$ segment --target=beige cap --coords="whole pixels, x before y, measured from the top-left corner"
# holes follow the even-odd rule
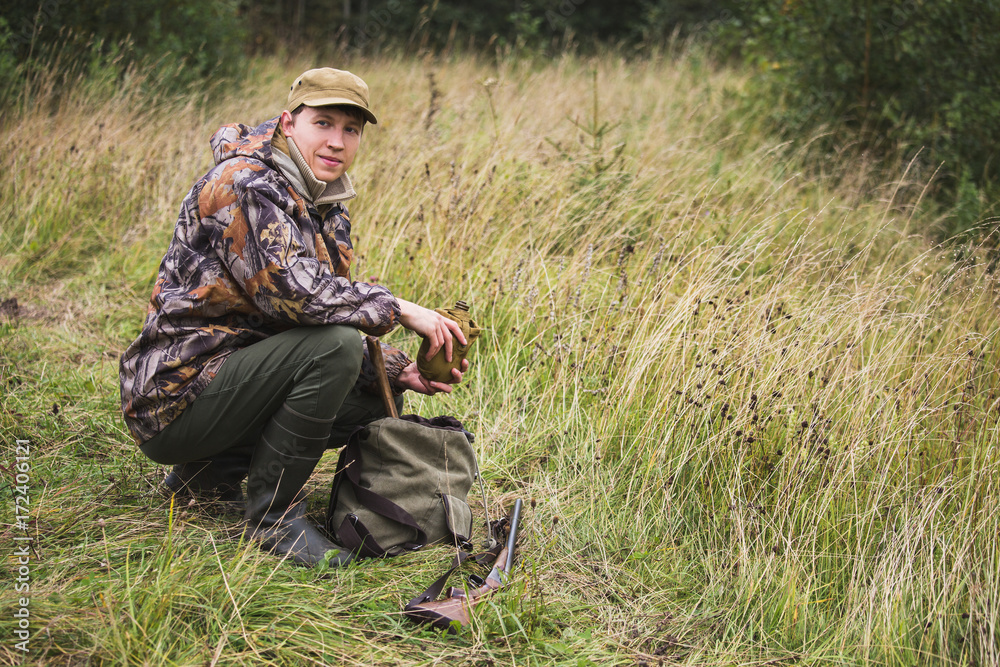
[[[320,68],[310,70],[300,75],[292,85],[288,96],[287,109],[293,111],[300,105],[314,107],[332,105],[346,105],[359,108],[368,122],[377,125],[377,118],[369,108],[369,90],[367,84],[359,77],[347,71],[330,68]]]

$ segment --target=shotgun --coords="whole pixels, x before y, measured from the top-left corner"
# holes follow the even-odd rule
[[[469,589],[454,587],[449,588],[446,598],[421,602],[413,601],[403,610],[406,616],[420,623],[427,623],[450,632],[456,632],[456,622],[461,628],[468,625],[476,605],[509,582],[513,564],[522,506],[522,500],[517,498],[510,517],[508,538],[504,547],[498,554],[493,568],[481,586]]]

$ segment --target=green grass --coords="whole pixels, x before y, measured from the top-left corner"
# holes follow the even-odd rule
[[[19,314],[0,316],[0,427],[7,470],[17,437],[31,440],[31,663],[226,665],[379,664],[991,665],[1000,660],[1000,496],[997,282],[988,248],[934,246],[928,239],[941,218],[920,199],[926,183],[832,156],[821,168],[806,161],[804,146],[778,144],[734,98],[751,93],[745,76],[689,55],[628,62],[611,53],[587,62],[569,55],[547,63],[385,58],[340,64],[367,78],[382,123],[367,129],[354,174],[360,194],[352,209],[359,278],[376,275],[399,295],[433,307],[464,299],[486,332],[476,345],[469,381],[449,397],[408,398],[408,411],[456,414],[474,431],[494,518],[518,496],[526,500],[519,576],[461,636],[448,638],[406,622],[401,605],[435,578],[451,557],[443,548],[333,571],[298,570],[233,538],[233,526],[199,505],[176,507],[156,489],[166,470],[144,458],[127,436],[118,409],[117,358],[136,333],[181,197],[209,163],[207,138],[222,122],[258,122],[278,112],[285,82],[314,63],[256,62],[249,86],[205,107],[196,99],[143,98],[141,75],[116,92],[79,85],[40,112],[11,114],[0,140],[5,179],[0,184],[0,300],[18,298]],[[12,474],[6,473],[0,515],[6,537],[14,537]],[[335,463],[328,455],[312,481],[319,516]],[[0,609],[16,607],[13,567],[0,590]],[[419,342],[399,331],[390,340],[414,353]],[[12,638],[0,647],[3,662],[20,660]],[[428,73],[441,94],[429,108]]]

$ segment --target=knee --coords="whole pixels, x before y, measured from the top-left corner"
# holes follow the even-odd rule
[[[360,373],[363,357],[363,343],[358,330],[352,327],[340,325],[325,325],[316,328],[318,359],[356,378]]]

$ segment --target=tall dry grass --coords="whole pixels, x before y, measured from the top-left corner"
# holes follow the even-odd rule
[[[468,383],[449,398],[411,398],[409,409],[457,414],[475,431],[494,516],[516,496],[529,500],[519,582],[464,639],[445,640],[405,624],[398,610],[449,558],[442,550],[331,573],[297,572],[226,538],[227,529],[197,507],[176,508],[154,491],[163,471],[136,454],[117,417],[116,357],[134,336],[181,197],[210,162],[207,139],[222,122],[258,123],[278,112],[286,82],[315,62],[255,62],[251,79],[206,106],[200,97],[144,97],[141,71],[114,89],[80,85],[49,104],[8,119],[0,146],[3,163],[0,297],[19,296],[21,317],[5,321],[0,348],[6,392],[0,430],[35,442],[38,498],[32,523],[41,559],[34,591],[36,656],[49,663],[398,664],[997,664],[1000,575],[998,510],[996,280],[983,248],[932,246],[923,233],[937,222],[919,200],[926,182],[906,169],[887,174],[862,161],[809,162],[807,145],[779,145],[741,99],[747,78],[684,50],[644,61],[566,56],[547,62],[393,57],[337,63],[367,78],[381,122],[367,129],[353,173],[361,196],[351,206],[359,276],[376,275],[401,296],[434,306],[465,298],[488,333],[478,343]],[[399,331],[391,340],[415,352],[418,342]],[[327,461],[314,483],[321,493],[333,469]]]

